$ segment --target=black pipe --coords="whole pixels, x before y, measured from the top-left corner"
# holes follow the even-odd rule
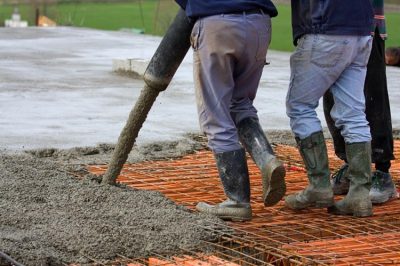
[[[145,72],[144,77],[145,85],[134,107],[131,111],[125,126],[120,135],[110,163],[108,168],[102,179],[102,183],[111,185],[115,184],[118,176],[131,151],[137,136],[149,112],[159,93],[166,89],[190,47],[190,35],[194,24],[188,20],[184,10],[180,9],[173,22],[167,31],[151,60]]]

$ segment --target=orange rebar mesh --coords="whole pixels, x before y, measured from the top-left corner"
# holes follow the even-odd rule
[[[283,200],[273,207],[265,208],[262,202],[262,186],[259,170],[249,157],[248,161],[251,183],[251,201],[254,217],[250,222],[231,222],[227,225],[235,230],[232,235],[226,235],[217,243],[204,243],[216,248],[212,256],[186,251],[188,255],[177,258],[166,258],[156,253],[152,258],[130,259],[131,265],[287,265],[393,265],[400,264],[400,200],[394,200],[382,205],[374,206],[374,216],[367,218],[357,218],[327,214],[326,209],[311,209],[295,212],[284,207]],[[193,209],[199,201],[215,204],[225,199],[212,153],[206,149],[176,160],[152,161],[124,165],[118,181],[138,189],[155,190],[161,192],[175,202]],[[284,145],[276,145],[275,150],[277,155],[285,163],[286,171],[287,194],[302,190],[307,184],[307,177],[302,160],[296,148]],[[395,141],[395,155],[398,160],[392,162],[391,173],[398,188],[400,180],[400,141]],[[328,152],[331,170],[335,170],[343,163],[335,157],[331,142],[328,142]],[[93,174],[103,174],[108,166],[101,165],[88,167]]]

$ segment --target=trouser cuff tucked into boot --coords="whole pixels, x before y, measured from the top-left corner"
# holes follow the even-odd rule
[[[371,184],[371,146],[370,142],[362,142],[358,143],[346,144],[346,156],[348,160],[348,168],[347,175],[350,182],[349,191],[342,201],[336,202],[334,206],[330,207],[328,210],[330,213],[342,215],[352,215],[358,217],[363,217],[372,216],[373,213],[372,208],[372,203],[369,195]]]
[[[201,202],[195,207],[198,211],[215,215],[224,220],[243,221],[250,220],[252,217],[252,212],[250,204],[250,184],[247,163],[244,149],[241,149],[233,151],[214,154],[219,174],[220,179],[224,189],[224,191],[228,199],[223,202],[213,206],[206,203]]]
[[[297,138],[298,147],[306,168],[309,181],[309,185],[303,190],[296,194],[290,195],[285,198],[285,203],[287,207],[297,210],[309,207],[325,208],[333,205],[334,201],[333,197],[333,193],[329,178],[330,178],[330,173],[328,165],[328,158],[326,146],[323,134],[322,132],[317,132],[302,140]]]

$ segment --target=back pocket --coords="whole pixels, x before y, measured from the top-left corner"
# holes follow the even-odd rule
[[[315,39],[313,41],[311,55],[311,63],[318,66],[322,68],[328,68],[336,66],[343,58],[344,52],[348,43],[348,40],[339,39],[335,39],[335,36],[314,35]]]

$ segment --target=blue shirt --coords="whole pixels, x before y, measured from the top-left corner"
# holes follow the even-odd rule
[[[261,9],[267,14],[272,17],[276,17],[278,13],[276,8],[273,3],[269,0],[176,0],[177,3],[185,10],[188,17],[193,18],[203,17],[208,16],[220,14],[226,14],[234,12],[239,12],[249,10],[257,9]]]
[[[304,34],[316,34],[339,35],[366,36],[370,35],[373,19],[373,11],[371,3],[371,0],[291,0],[292,14],[292,23],[294,44],[297,44],[297,40]]]

